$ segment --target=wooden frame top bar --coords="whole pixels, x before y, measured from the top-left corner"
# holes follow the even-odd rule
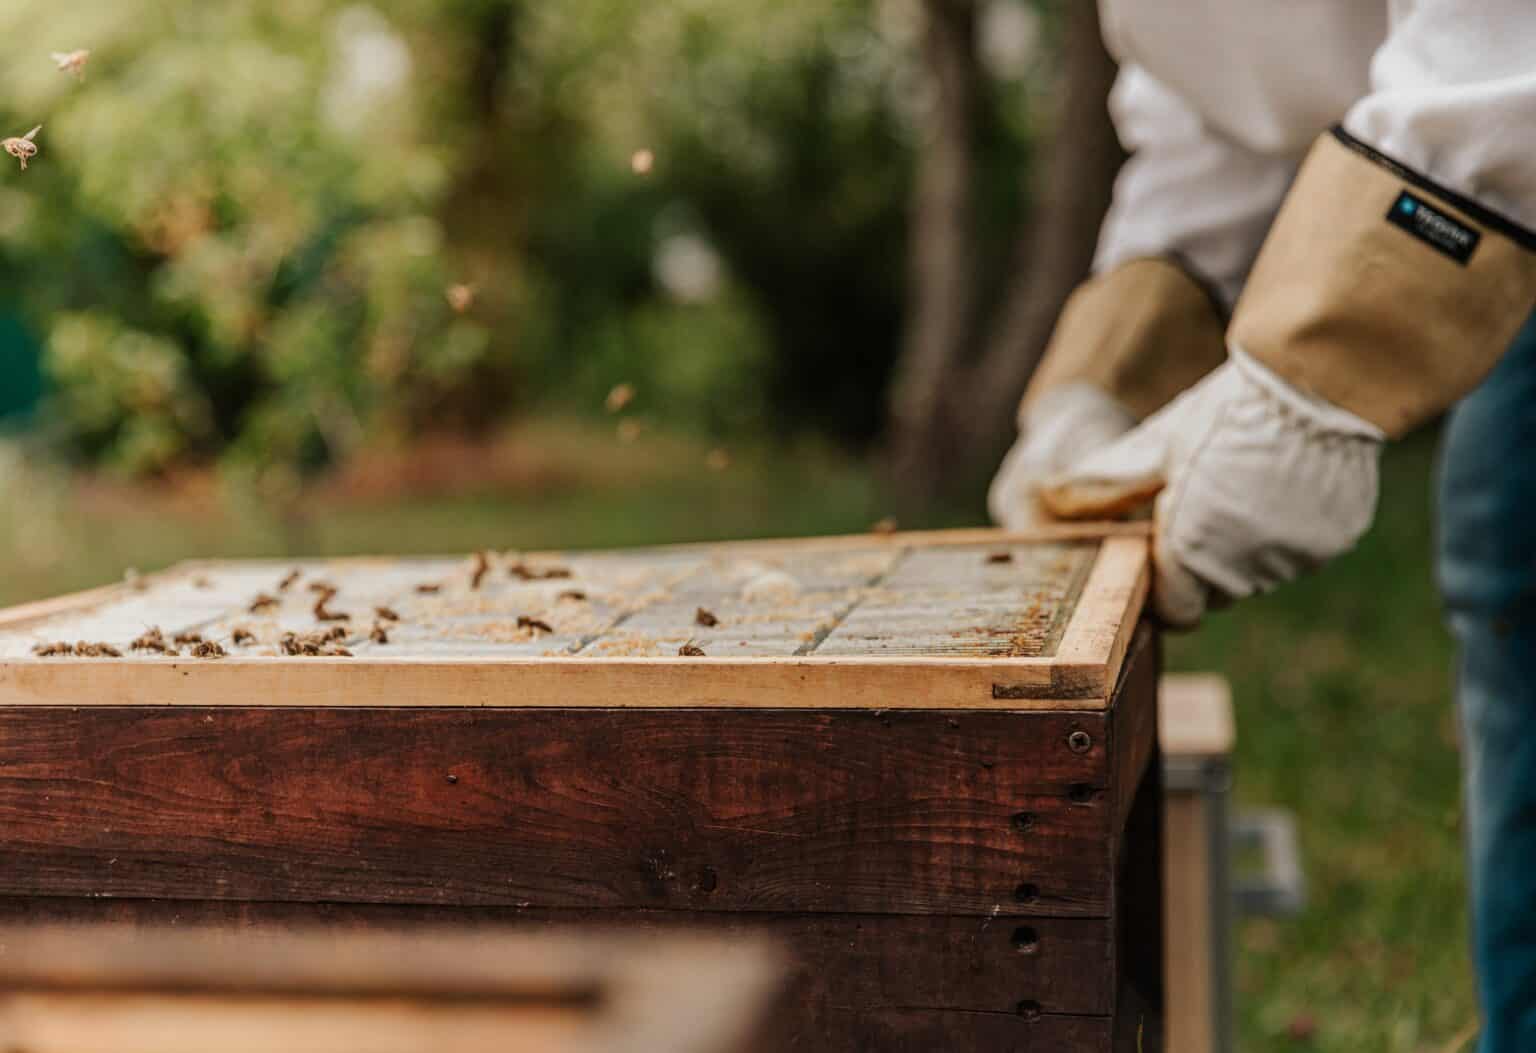
[[[56,706],[565,707],[894,709],[1103,709],[1109,702],[1130,637],[1145,605],[1150,579],[1147,528],[1138,524],[1063,527],[1022,534],[977,530],[769,542],[738,542],[706,548],[729,556],[895,546],[917,549],[1039,544],[1096,539],[1100,544],[1052,655],[1032,657],[956,657],[948,655],[798,655],[791,657],[642,657],[575,654],[552,656],[394,657],[378,652],[335,658],[237,657],[214,661],[185,658],[0,658],[0,706]],[[127,586],[118,585],[0,612],[0,630],[14,635],[123,599]],[[147,578],[140,588],[218,570],[283,566],[287,563],[241,561],[228,563],[190,563]],[[384,566],[387,559],[327,560],[327,568]],[[527,559],[555,558],[542,552]]]

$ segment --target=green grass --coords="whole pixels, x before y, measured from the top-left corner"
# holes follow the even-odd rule
[[[1457,756],[1451,686],[1452,650],[1440,619],[1431,573],[1430,480],[1433,442],[1429,436],[1392,450],[1386,459],[1378,524],[1357,550],[1314,577],[1210,620],[1197,634],[1169,641],[1171,668],[1223,670],[1233,681],[1239,721],[1238,800],[1288,808],[1298,815],[1312,904],[1294,922],[1249,922],[1240,929],[1240,1039],[1245,1052],[1308,1049],[1357,1053],[1441,1053],[1475,1016],[1467,951]]]
[[[1239,1002],[1244,1053],[1307,1049],[1356,1053],[1440,1053],[1474,1016],[1467,952],[1449,644],[1440,622],[1430,574],[1429,479],[1432,444],[1427,438],[1396,448],[1387,457],[1379,524],[1357,551],[1305,582],[1212,618],[1199,633],[1169,641],[1172,668],[1222,670],[1233,680],[1239,712],[1238,793],[1241,802],[1287,807],[1299,816],[1312,904],[1299,920],[1246,923],[1240,930]],[[718,476],[699,469],[702,450],[677,440],[644,439],[625,464],[593,481],[568,472],[521,498],[491,491],[448,498],[322,504],[300,525],[284,525],[255,510],[232,515],[205,508],[170,511],[164,501],[85,500],[33,474],[0,495],[0,602],[8,603],[116,579],[127,565],[149,570],[188,556],[463,551],[478,548],[585,546],[860,530],[889,509],[865,470],[824,453],[737,452],[733,468]],[[942,525],[976,517],[980,504],[909,525]]]

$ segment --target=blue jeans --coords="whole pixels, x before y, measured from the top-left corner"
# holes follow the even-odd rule
[[[1492,375],[1453,412],[1445,434],[1439,484],[1439,583],[1460,650],[1459,695],[1465,752],[1473,938],[1483,1019],[1481,1053],[1536,1051],[1536,318],[1532,318]]]

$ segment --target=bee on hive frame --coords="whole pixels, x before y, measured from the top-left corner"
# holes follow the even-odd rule
[[[23,136],[0,139],[0,148],[19,160],[21,169],[25,172],[29,159],[36,156],[39,148],[34,140],[43,125],[37,125]]]

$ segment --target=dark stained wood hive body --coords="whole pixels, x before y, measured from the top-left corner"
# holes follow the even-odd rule
[[[797,973],[777,1017],[778,1048],[811,1051],[1158,1050],[1161,1045],[1155,717],[1156,643],[1139,621],[1147,585],[1147,542],[1139,532],[1022,537],[958,532],[595,553],[535,553],[446,560],[380,559],[303,563],[288,587],[288,564],[197,564],[93,593],[0,613],[0,818],[9,834],[0,866],[0,920],[226,921],[272,929],[318,921],[347,927],[413,922],[619,925],[649,930],[695,926],[778,937],[790,948]],[[219,642],[231,657],[205,660],[129,649],[149,627]],[[318,634],[340,612],[345,655],[284,654],[283,634]],[[106,642],[125,657],[35,657],[38,643]]]

